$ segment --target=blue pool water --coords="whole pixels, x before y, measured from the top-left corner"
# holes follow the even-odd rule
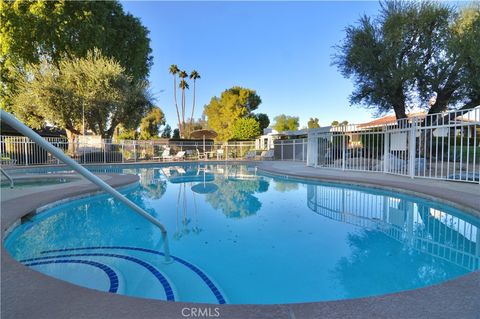
[[[161,221],[169,231],[169,243],[174,262],[164,263],[162,238],[158,229],[107,195],[92,196],[57,206],[26,221],[10,233],[5,245],[14,258],[40,272],[80,285],[108,292],[155,299],[212,303],[252,304],[292,303],[346,299],[392,293],[436,284],[479,269],[480,241],[479,220],[450,207],[418,198],[371,188],[298,180],[264,174],[249,165],[197,164],[162,166],[89,168],[96,172],[107,171],[139,174],[141,184],[122,190],[128,197]]]

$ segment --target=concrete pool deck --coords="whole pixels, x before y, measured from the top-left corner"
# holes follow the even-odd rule
[[[211,305],[177,302],[168,302],[130,297],[97,291],[74,285],[42,274],[22,265],[13,259],[3,247],[3,241],[6,230],[22,217],[41,207],[60,200],[98,192],[97,188],[84,180],[67,184],[46,186],[19,196],[10,197],[1,203],[2,240],[1,257],[1,318],[8,318],[156,318],[192,318],[190,309],[210,309],[210,313],[214,315],[218,312],[218,318],[282,318],[289,319],[312,318],[474,318],[480,318],[480,271],[434,286],[398,293],[374,297],[336,301],[281,305]],[[425,197],[440,197],[452,204],[464,208],[471,214],[480,216],[480,188],[478,184],[457,183],[419,179],[411,179],[399,176],[308,168],[302,163],[271,161],[273,162],[257,162],[259,169],[270,173],[354,184],[363,184],[390,189],[399,189]],[[99,174],[103,179],[113,187],[122,187],[139,181],[137,175]]]

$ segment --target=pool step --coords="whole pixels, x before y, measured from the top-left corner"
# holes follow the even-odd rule
[[[80,285],[99,290],[134,296],[172,301],[183,301],[224,304],[226,301],[218,286],[201,270],[196,266],[180,258],[173,256],[173,263],[165,263],[162,253],[153,250],[134,247],[118,247],[96,247],[72,248],[42,252],[40,257],[25,260],[21,262],[35,269],[48,275]]]

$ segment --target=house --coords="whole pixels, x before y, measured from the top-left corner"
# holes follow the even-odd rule
[[[271,128],[265,128],[262,136],[258,137],[255,141],[255,148],[258,149],[265,150],[274,149],[274,143],[276,140],[287,139],[292,139],[307,138],[308,133],[307,129],[292,131],[287,131],[279,132]]]
[[[274,140],[279,139],[281,138],[282,134],[271,128],[265,128],[263,131],[263,135],[262,135],[255,140],[255,148],[259,150],[264,150],[273,149],[274,147]]]

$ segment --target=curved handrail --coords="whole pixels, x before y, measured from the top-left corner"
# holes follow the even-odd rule
[[[14,182],[12,177],[3,170],[4,169],[0,167],[0,171],[10,182],[10,188],[14,188]]]
[[[156,219],[116,190],[99,178],[69,157],[64,154],[63,151],[52,145],[9,113],[5,112],[4,110],[0,110],[0,121],[6,123],[20,133],[26,136],[35,142],[41,147],[66,164],[88,180],[93,183],[112,196],[128,206],[138,214],[146,219],[159,228],[162,234],[164,246],[165,261],[170,262],[171,261],[167,236],[167,231],[163,224],[162,224]]]

